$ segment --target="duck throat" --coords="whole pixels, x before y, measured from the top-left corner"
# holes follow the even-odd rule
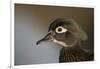
[[[64,47],[72,47],[76,45],[78,41],[73,42],[73,44],[69,45],[67,43],[60,41],[59,41],[55,39],[53,39],[53,42],[61,45]]]
[[[59,62],[75,62],[84,61],[85,57],[83,56],[87,54],[79,47],[68,47],[70,48],[63,47],[60,51]]]

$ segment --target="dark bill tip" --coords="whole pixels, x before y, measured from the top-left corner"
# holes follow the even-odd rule
[[[50,40],[51,38],[50,37],[50,33],[48,33],[45,37],[40,40],[36,42],[36,45],[40,44],[41,42]]]
[[[36,44],[37,45],[41,42],[37,41]]]
[[[40,40],[36,42],[36,45],[39,45],[40,44],[42,40]]]

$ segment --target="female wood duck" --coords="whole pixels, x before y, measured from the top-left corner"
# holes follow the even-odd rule
[[[86,51],[86,50],[81,47],[82,43],[80,42],[87,40],[88,38],[86,34],[80,27],[73,19],[60,18],[55,20],[50,24],[49,28],[48,33],[45,37],[38,41],[37,42],[36,44],[38,45],[39,44],[43,41],[52,41],[52,42],[60,44],[62,47],[61,51],[60,49],[59,62],[75,62],[86,61],[90,61],[94,60],[94,56],[93,52]]]

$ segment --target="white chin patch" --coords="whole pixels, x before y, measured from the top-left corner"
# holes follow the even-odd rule
[[[61,41],[59,41],[55,39],[53,39],[53,43],[54,42],[63,46],[64,47],[70,47],[75,46],[78,41],[76,41],[72,44],[71,45],[67,45],[67,44]]]
[[[70,46],[65,43],[61,41],[59,41],[55,39],[54,38],[53,42],[57,43],[65,47],[69,47]]]

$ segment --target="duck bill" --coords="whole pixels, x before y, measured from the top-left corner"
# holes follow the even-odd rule
[[[48,33],[45,37],[41,39],[36,42],[36,45],[38,45],[42,42],[51,40],[51,33]]]

